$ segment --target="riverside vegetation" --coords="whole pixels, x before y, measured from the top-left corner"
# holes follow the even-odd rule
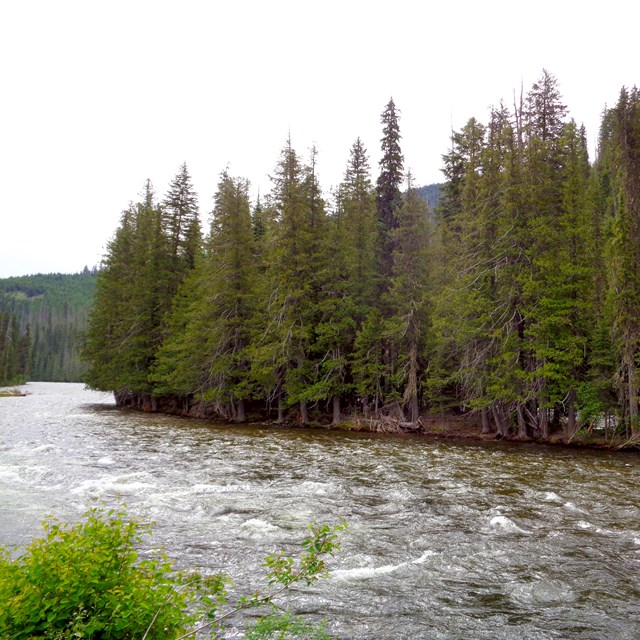
[[[279,599],[294,585],[311,585],[326,575],[325,560],[338,549],[337,534],[345,528],[345,523],[333,527],[310,525],[308,537],[301,543],[302,553],[296,558],[281,552],[268,556],[262,565],[266,570],[262,585],[248,596],[239,596],[232,602],[228,591],[232,584],[229,576],[222,574],[204,576],[192,571],[177,571],[165,554],[154,552],[150,558],[139,560],[139,547],[150,528],[127,518],[124,511],[91,508],[80,522],[68,526],[51,519],[43,523],[45,534],[32,542],[20,556],[12,560],[7,549],[0,548],[0,637],[15,640],[43,639],[64,640],[75,638],[121,640],[183,639],[199,637],[224,638],[231,618],[248,609],[257,610],[252,622],[242,625],[247,639],[296,637],[320,640],[330,639],[320,624],[310,624],[280,606]]]
[[[118,405],[236,421],[263,419],[303,423],[329,421],[389,429],[419,429],[425,411],[473,415],[484,434],[546,441],[598,428],[616,444],[638,441],[640,323],[640,92],[622,88],[617,105],[603,112],[597,157],[589,162],[585,130],[568,117],[555,77],[546,71],[509,109],[502,103],[491,109],[485,124],[474,118],[451,136],[451,147],[443,157],[446,180],[436,211],[429,211],[404,168],[398,110],[391,99],[382,113],[382,153],[375,185],[363,141],[355,139],[342,181],[329,199],[323,196],[317,173],[315,148],[305,163],[287,139],[275,168],[271,194],[251,205],[247,180],[221,173],[208,232],[202,237],[197,198],[184,164],[159,202],[148,180],[141,200],[124,211],[101,268],[84,353],[89,365],[86,380],[91,388],[114,391]]]

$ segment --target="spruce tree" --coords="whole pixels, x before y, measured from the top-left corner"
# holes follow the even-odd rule
[[[429,234],[427,204],[419,197],[409,174],[407,181],[407,192],[403,204],[396,214],[398,223],[393,233],[394,252],[391,284],[387,295],[386,306],[391,312],[387,322],[388,348],[394,355],[389,360],[393,391],[398,394],[398,401],[407,410],[411,422],[418,421],[420,408],[420,389],[425,363],[425,342],[428,330],[429,314]]]
[[[345,275],[354,303],[360,307],[363,314],[374,303],[376,288],[376,271],[375,250],[377,235],[376,210],[367,152],[360,138],[357,138],[352,147],[343,181],[340,186],[338,206],[340,213],[336,218],[339,225],[345,251],[346,271]]]
[[[198,201],[186,163],[183,163],[169,185],[169,189],[162,202],[163,220],[164,231],[169,240],[172,277],[172,294],[175,294],[180,283],[188,271],[194,267],[201,243],[201,230],[198,213]]]
[[[269,242],[270,260],[263,277],[262,291],[261,328],[252,343],[252,374],[255,384],[262,388],[269,403],[277,402],[279,419],[283,419],[285,407],[299,406],[299,419],[304,423],[308,421],[308,402],[316,400],[318,367],[312,356],[315,338],[314,329],[320,319],[318,306],[323,274],[322,263],[322,242],[325,226],[325,204],[320,192],[315,166],[315,151],[308,166],[303,166],[289,139],[282,152],[274,175],[270,206],[275,222]]]
[[[640,349],[640,92],[635,88],[629,91],[625,88],[621,92],[617,105],[604,117],[608,129],[603,140],[603,161],[608,165],[609,177],[609,234],[606,248],[608,283],[607,305],[617,364],[616,379],[622,420],[630,434],[639,429],[640,375],[638,368]]]
[[[87,383],[91,388],[114,391],[118,402],[136,404],[151,409],[153,386],[148,374],[155,360],[157,350],[162,340],[165,321],[173,296],[170,243],[163,231],[162,212],[154,202],[152,185],[147,181],[142,201],[132,205],[122,214],[120,226],[110,243],[97,281],[95,299],[87,333],[84,355],[90,366],[86,377]]]
[[[399,113],[391,97],[381,116],[381,120],[383,127],[383,136],[381,140],[382,157],[379,162],[380,172],[376,185],[376,200],[380,235],[378,245],[380,271],[382,278],[381,286],[383,291],[387,289],[392,270],[392,262],[393,244],[390,232],[398,226],[397,212],[402,203],[401,185],[404,177],[403,165],[404,161],[400,146]]]
[[[171,319],[169,335],[159,353],[154,372],[158,392],[190,397],[215,409],[217,414],[239,422],[246,421],[245,401],[249,396],[249,364],[247,349],[250,337],[250,326],[255,302],[254,291],[256,276],[253,251],[253,237],[247,181],[229,176],[226,171],[221,174],[216,195],[206,257],[199,261],[195,270],[181,286]]]

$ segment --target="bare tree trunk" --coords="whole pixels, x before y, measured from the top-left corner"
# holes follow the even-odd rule
[[[637,373],[635,364],[631,358],[627,366],[628,378],[628,403],[629,423],[631,430],[635,430],[637,428],[638,416],[638,396]]]
[[[339,425],[341,422],[340,395],[333,395],[333,425]]]
[[[487,408],[481,409],[482,429],[482,434],[491,434],[491,427],[489,415],[489,412]]]
[[[505,422],[499,408],[496,404],[493,404],[491,408],[493,417],[495,422],[498,434],[502,437],[506,437],[508,434],[508,426]]]
[[[417,344],[413,340],[410,347],[410,361],[407,385],[404,394],[404,401],[409,405],[410,417],[410,421],[414,423],[419,419],[418,384],[417,381],[417,371],[418,367],[417,358]]]
[[[527,426],[523,408],[522,404],[518,404],[517,407],[518,432],[518,439],[527,439]]]
[[[541,420],[540,411],[540,403],[535,399],[530,399],[528,411],[531,422],[531,432],[534,437],[540,437],[541,426],[540,425]]]
[[[141,400],[142,410],[145,412],[151,412],[152,410],[152,403],[150,394],[145,393],[141,395]]]
[[[306,402],[300,402],[300,419],[302,424],[305,425],[309,422],[308,416],[308,410]]]
[[[365,397],[362,402],[363,402],[363,416],[367,419],[370,415],[370,411],[369,406],[368,399]]]
[[[550,432],[549,409],[545,407],[540,408],[541,414],[540,424],[541,438],[546,441],[549,439]]]
[[[240,399],[237,403],[236,414],[236,420],[238,423],[242,423],[246,421],[246,416],[244,400]]]
[[[278,403],[277,407],[278,415],[277,422],[279,423],[283,423],[284,421],[284,405],[281,393],[279,393],[278,396]]]
[[[571,389],[568,394],[567,399],[567,434],[570,438],[574,435],[577,429],[577,414],[575,405],[576,395],[575,390]]]

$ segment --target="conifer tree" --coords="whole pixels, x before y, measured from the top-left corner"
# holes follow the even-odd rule
[[[392,263],[393,243],[391,237],[391,231],[396,228],[398,224],[396,214],[402,203],[401,185],[404,177],[403,168],[404,159],[400,147],[399,113],[391,97],[381,116],[381,121],[383,125],[383,136],[381,140],[382,157],[379,162],[380,172],[376,185],[376,200],[380,234],[378,246],[382,290],[386,290],[392,271]]]
[[[622,419],[629,432],[638,431],[639,420],[640,375],[638,368],[640,349],[640,92],[635,88],[629,91],[625,88],[621,92],[617,105],[605,116],[606,130],[603,141],[603,161],[608,165],[610,194],[609,235],[606,248],[608,279],[608,310],[617,363],[616,380]]]
[[[262,319],[263,329],[253,342],[252,351],[253,376],[255,383],[262,387],[269,402],[276,400],[279,408],[279,418],[283,419],[285,406],[299,406],[299,419],[304,423],[308,421],[308,402],[315,400],[313,382],[317,376],[317,368],[311,357],[315,326],[318,322],[318,302],[322,276],[321,251],[325,222],[325,205],[320,193],[315,167],[315,152],[312,153],[311,164],[305,168],[301,163],[289,139],[283,150],[273,178],[274,185],[270,204],[276,222],[270,242],[271,259],[264,276]]]
[[[172,299],[169,270],[170,246],[162,228],[161,211],[154,203],[152,185],[147,181],[142,202],[132,205],[122,214],[120,226],[110,244],[97,281],[95,299],[88,330],[84,353],[90,365],[86,378],[87,383],[91,388],[114,391],[119,402],[135,403],[150,409],[153,390],[149,375],[158,348],[161,342],[165,316]]]
[[[0,387],[15,384],[21,384],[27,381],[29,373],[29,360],[31,345],[30,333],[28,326],[24,333],[20,331],[19,323],[14,315],[7,311],[0,311]]]
[[[173,274],[170,293],[175,294],[180,283],[188,271],[194,267],[201,243],[201,230],[198,213],[198,199],[193,187],[186,163],[183,163],[178,172],[169,185],[169,189],[162,203],[164,231],[169,239],[171,268]]]
[[[337,219],[344,242],[346,266],[346,279],[355,304],[365,310],[373,304],[376,290],[376,275],[375,248],[377,234],[376,211],[367,152],[360,138],[357,138],[352,147],[344,177],[340,190],[339,201],[340,214]]]
[[[321,249],[323,255],[332,259],[323,261],[324,275],[321,279],[313,354],[317,363],[314,388],[309,390],[311,397],[317,400],[332,400],[333,424],[340,423],[342,415],[342,400],[350,398],[352,390],[352,377],[348,356],[352,352],[357,327],[371,308],[375,291],[375,258],[374,251],[377,234],[376,213],[366,151],[359,137],[352,147],[343,182],[338,189],[335,213],[326,220],[326,230]]]
[[[247,350],[250,337],[250,326],[255,302],[254,289],[256,280],[250,207],[247,181],[229,176],[226,171],[221,174],[216,195],[207,253],[181,287],[170,324],[171,331],[160,352],[154,373],[158,392],[190,396],[214,408],[219,415],[242,423],[246,418],[245,400],[251,395],[248,382],[249,366]]]
[[[390,348],[395,354],[392,363],[393,386],[401,403],[409,412],[409,420],[414,423],[418,420],[420,407],[420,384],[424,368],[425,344],[428,328],[429,285],[428,268],[429,230],[426,203],[418,196],[409,173],[407,180],[407,192],[403,203],[397,214],[398,224],[393,233],[394,252],[393,257],[393,271],[390,289],[387,295],[386,306],[392,312],[387,322]]]

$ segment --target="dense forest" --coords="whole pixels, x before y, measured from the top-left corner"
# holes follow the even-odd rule
[[[13,314],[0,310],[0,387],[25,383],[29,375],[30,347],[31,343],[29,331],[21,332],[18,322]]]
[[[82,337],[87,327],[89,311],[92,304],[97,274],[95,269],[91,270],[85,267],[83,272],[75,274],[41,274],[0,279],[0,312],[8,313],[13,319],[13,330],[24,337],[21,357],[25,364],[19,377],[42,381],[81,381],[87,366],[80,358]],[[6,384],[14,384],[17,380],[11,380]]]
[[[604,427],[627,438],[638,434],[640,333],[640,92],[623,88],[616,106],[604,110],[596,159],[589,161],[585,130],[569,118],[556,78],[546,71],[509,109],[503,103],[491,109],[484,123],[472,117],[460,131],[452,132],[450,149],[443,156],[445,178],[432,212],[415,188],[401,151],[400,113],[391,99],[382,113],[381,159],[374,182],[366,149],[358,137],[351,148],[341,184],[326,199],[318,181],[315,150],[303,161],[288,139],[277,161],[269,196],[252,204],[247,180],[221,172],[209,227],[202,234],[197,198],[184,164],[159,202],[148,180],[142,200],[124,211],[101,268],[85,351],[90,387],[114,391],[119,404],[241,421],[261,418],[304,423],[326,420],[417,428],[425,411],[444,411],[476,416],[483,432],[505,437],[549,439],[552,434],[574,435],[579,428]]]

